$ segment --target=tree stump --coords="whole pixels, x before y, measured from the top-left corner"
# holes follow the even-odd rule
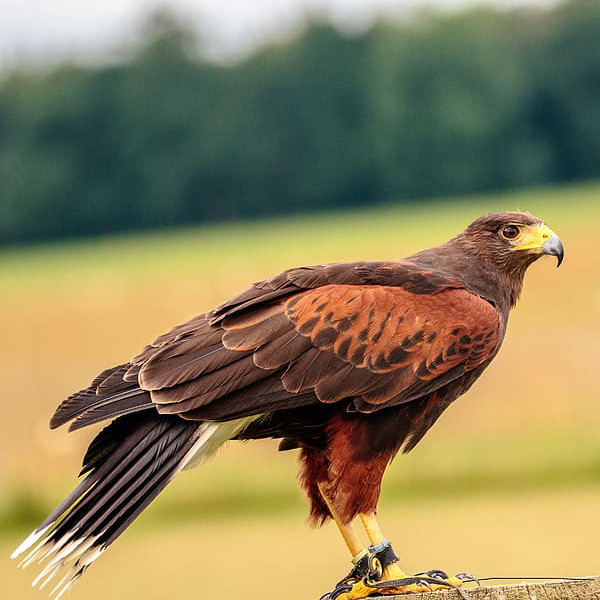
[[[464,588],[470,600],[600,600],[600,577],[581,580],[571,580],[551,581],[540,583],[521,583],[513,585],[486,586],[479,588]],[[418,600],[462,600],[460,594],[455,590],[443,591],[418,594]],[[413,594],[388,596],[385,600],[415,600],[417,596]]]

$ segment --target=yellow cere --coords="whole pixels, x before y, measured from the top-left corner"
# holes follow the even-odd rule
[[[526,250],[539,249],[554,233],[549,227],[544,224],[539,225],[522,227],[522,232],[518,239],[519,245],[514,248],[517,250]]]

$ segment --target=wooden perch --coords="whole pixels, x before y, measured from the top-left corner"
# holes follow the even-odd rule
[[[479,588],[464,588],[470,600],[600,600],[600,576],[587,580],[559,581],[551,581],[540,583],[521,583],[513,585],[486,586]],[[454,590],[418,594],[418,600],[461,600],[459,593]],[[415,600],[416,594],[387,596],[385,600]]]

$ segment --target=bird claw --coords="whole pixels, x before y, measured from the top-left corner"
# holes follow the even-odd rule
[[[451,578],[444,570],[436,569],[420,572],[414,575],[386,581],[381,581],[381,564],[377,564],[376,556],[368,553],[354,568],[349,575],[338,583],[333,591],[322,596],[320,600],[357,600],[375,595],[389,595],[430,592],[445,589],[455,589],[463,600],[470,600],[468,594],[460,587],[467,582],[473,582],[480,586],[478,578],[469,573],[460,573]]]
[[[431,578],[444,580],[452,585],[460,585],[462,583],[474,583],[481,588],[481,584],[478,578],[473,574],[466,572],[459,573],[451,577],[444,571],[439,569],[433,569],[428,571],[417,573],[417,576],[426,576]]]
[[[330,592],[326,593],[319,598],[319,600],[334,600],[343,594],[347,594],[352,591],[353,585],[351,584],[339,584]]]
[[[445,571],[438,569],[434,569],[426,571],[417,573],[416,576],[420,576],[423,575],[430,578],[442,579],[445,580],[449,578],[449,575]]]
[[[424,591],[417,588],[424,587],[429,591],[433,591],[432,583],[436,584],[441,583],[434,579],[422,576],[411,576],[399,579],[373,583],[367,583],[368,587],[380,591],[394,590],[391,592],[395,594],[402,593]]]
[[[383,581],[376,581],[372,580],[367,576],[360,580],[352,583],[348,582],[342,582],[331,592],[322,596],[320,600],[356,600],[375,595],[380,596],[401,594],[430,592],[445,588],[459,588],[458,584],[445,581],[439,578],[422,575],[416,575],[393,580]]]
[[[464,572],[466,573],[459,573],[455,575],[455,577],[463,582],[471,582],[476,583],[477,587],[481,587],[481,585],[480,581],[477,577],[470,573]]]
[[[335,600],[344,594],[348,594],[360,583],[364,581],[379,580],[382,574],[382,566],[376,556],[370,553],[366,553],[354,566],[348,574],[338,582],[333,590],[323,595],[319,600]]]

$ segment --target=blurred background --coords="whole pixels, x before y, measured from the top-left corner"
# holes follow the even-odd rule
[[[545,219],[565,241],[566,261],[557,272],[554,261],[542,260],[531,269],[504,347],[483,378],[449,410],[415,451],[394,461],[385,478],[380,520],[409,573],[436,567],[481,575],[552,576],[597,574],[600,489],[599,383],[600,341],[600,4],[597,0],[459,1],[323,0],[251,3],[206,1],[55,2],[0,1],[0,310],[2,314],[0,456],[0,567],[2,595],[21,600],[43,597],[28,587],[34,573],[18,571],[7,555],[74,485],[81,456],[94,431],[48,431],[47,422],[57,403],[109,365],[125,361],[157,334],[240,291],[250,283],[296,265],[364,259],[394,259],[448,239],[484,211],[504,209],[527,209]],[[268,600],[316,598],[349,569],[346,553],[332,525],[313,532],[305,523],[306,506],[296,485],[296,455],[268,443],[232,444],[207,466],[181,475],[74,589],[77,599],[183,597],[194,590]]]

